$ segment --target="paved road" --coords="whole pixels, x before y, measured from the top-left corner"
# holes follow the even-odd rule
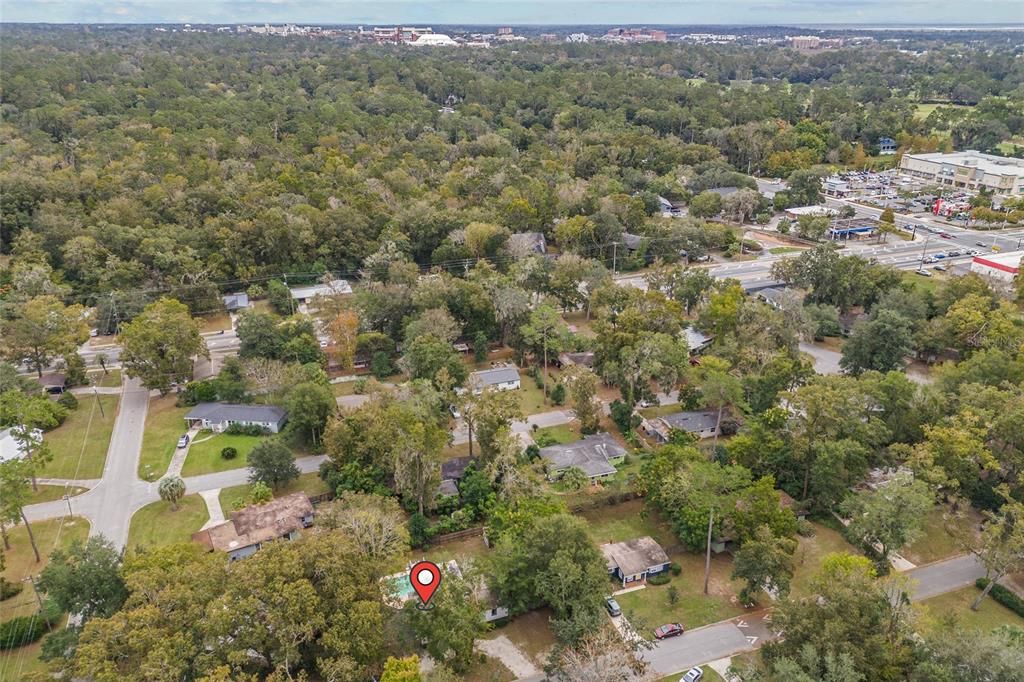
[[[544,428],[570,423],[574,418],[574,414],[567,410],[556,410],[527,416],[526,420],[513,422],[511,426],[512,433],[529,435],[532,431],[534,426],[538,428]],[[468,443],[468,433],[460,419],[457,426],[453,431],[453,444]]]
[[[773,639],[776,635],[771,628],[767,610],[692,630],[679,637],[657,643],[653,649],[643,653],[643,658],[648,661],[655,672],[664,675],[685,671],[692,667],[759,648],[764,642]],[[980,577],[984,577],[984,569],[973,555],[965,555],[912,569],[902,574],[911,579],[910,593],[912,601],[919,601],[971,585]]]

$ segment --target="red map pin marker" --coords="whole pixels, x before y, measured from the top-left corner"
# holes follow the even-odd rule
[[[432,562],[426,561],[421,561],[414,565],[410,571],[410,581],[413,588],[421,599],[423,607],[426,607],[439,586],[441,582],[441,572],[437,565]]]

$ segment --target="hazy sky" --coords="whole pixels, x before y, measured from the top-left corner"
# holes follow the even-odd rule
[[[1024,0],[567,0],[125,0],[0,0],[0,20],[11,21],[79,23],[182,23],[296,22],[305,23],[357,23],[517,24],[781,24],[804,23],[903,24],[1024,23]]]

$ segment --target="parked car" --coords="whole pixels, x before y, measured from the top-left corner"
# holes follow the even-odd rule
[[[952,250],[947,253],[947,256],[951,258],[956,257],[961,255],[961,251],[959,250]]]
[[[920,269],[913,271],[916,273],[915,274],[926,277],[931,277],[932,273],[926,270]]]
[[[654,630],[654,637],[659,640],[677,636],[683,634],[684,630],[683,626],[678,623],[671,623],[660,626]]]
[[[620,616],[622,612],[620,607],[616,600],[610,597],[606,599],[605,606],[608,612],[612,617],[616,617]]]
[[[922,261],[926,264],[931,264],[936,262],[936,259],[933,257],[927,257]]]
[[[977,241],[976,244],[976,246],[985,247],[988,245],[984,242],[982,241]]]
[[[703,670],[697,666],[689,670],[681,677],[679,682],[697,682],[703,678]]]
[[[943,271],[943,272],[947,270],[946,266],[945,266],[941,264],[933,266],[933,270],[939,271]]]
[[[190,438],[188,434],[183,434],[179,439],[177,445],[178,448],[183,448],[187,447],[190,441]]]
[[[454,419],[459,419],[461,418],[461,414],[457,407],[454,405],[450,405],[449,409]]]

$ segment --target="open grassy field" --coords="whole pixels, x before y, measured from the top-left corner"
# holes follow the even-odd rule
[[[178,438],[186,431],[184,416],[190,408],[176,406],[176,397],[173,395],[151,398],[149,403],[138,472],[140,477],[148,481],[155,481],[164,475],[175,451]]]
[[[987,632],[1001,625],[1006,624],[1024,627],[1024,619],[989,597],[984,600],[977,611],[972,611],[970,606],[980,593],[980,589],[970,586],[925,600],[915,605],[919,618],[919,628],[926,630],[934,629],[953,619],[958,627]]]
[[[232,329],[230,315],[226,312],[220,312],[200,317],[200,331],[204,333],[209,332],[213,332]]]
[[[309,496],[319,495],[329,491],[328,487],[319,476],[317,472],[301,474],[294,482],[274,492],[275,498],[298,492],[302,492]],[[225,515],[237,508],[236,503],[243,503],[248,499],[250,488],[249,484],[220,489],[219,496],[220,503]]]
[[[197,532],[210,519],[204,500],[197,494],[190,494],[179,500],[178,510],[172,510],[170,503],[162,501],[152,503],[138,510],[132,518],[129,533],[127,548],[133,549],[139,546],[151,547],[190,541],[192,533]]]
[[[520,407],[525,416],[555,410],[561,408],[550,401],[550,396],[547,402],[544,401],[544,394],[542,389],[536,386],[536,382],[529,372],[523,370],[519,372],[521,380],[521,387],[516,393],[520,400]],[[547,385],[549,397],[557,381],[557,370],[549,367]]]
[[[795,570],[791,584],[791,594],[796,597],[808,595],[810,591],[810,582],[820,569],[822,561],[826,555],[833,553],[848,553],[857,555],[861,554],[836,531],[816,522],[810,522],[815,530],[815,536],[807,538],[798,536],[799,545],[794,555]]]
[[[201,432],[196,438],[190,447],[182,472],[185,477],[240,468],[247,466],[247,458],[252,449],[265,437],[222,433],[210,436],[208,432]],[[233,447],[238,451],[238,455],[233,459],[224,459],[221,455],[221,450],[226,447]]]
[[[46,675],[49,669],[47,664],[39,659],[42,647],[42,639],[30,645],[7,651],[0,651],[0,682],[18,682],[28,679],[32,676],[39,676]],[[42,676],[37,679],[46,679]]]
[[[44,440],[49,446],[54,459],[43,467],[39,476],[49,478],[99,478],[102,474],[120,397],[113,395],[81,396],[77,409],[71,411],[62,425],[44,434]]]
[[[955,536],[947,530],[947,524],[952,524],[951,528],[956,533],[966,532],[970,528],[976,528],[982,517],[975,511],[964,518],[948,522],[943,518],[947,510],[944,506],[937,506],[927,515],[921,537],[915,542],[901,549],[900,554],[913,563],[920,565],[952,557],[963,552]]]
[[[88,534],[89,522],[79,516],[68,519],[61,518],[34,522],[31,526],[42,561],[36,562],[25,526],[21,525],[8,530],[11,549],[4,552],[5,562],[5,569],[2,574],[5,579],[17,584],[30,575],[37,577],[49,562],[49,555],[57,548],[67,547],[75,540],[84,541]],[[30,586],[26,584],[21,593],[0,603],[0,621],[23,615],[30,615],[39,610]]]
[[[915,105],[914,118],[925,119],[933,112],[940,107],[944,108],[965,109],[972,108],[968,105],[948,103],[920,103]]]

